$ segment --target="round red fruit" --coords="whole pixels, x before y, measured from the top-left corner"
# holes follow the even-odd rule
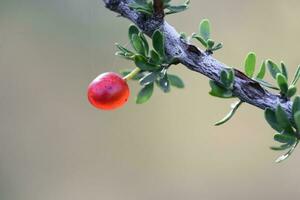
[[[130,94],[129,88],[127,82],[121,76],[116,73],[112,72],[109,72],[101,74],[99,76],[92,81],[88,87],[88,98],[91,104],[97,108],[99,109],[106,110],[112,110],[120,107],[124,105],[127,101]]]

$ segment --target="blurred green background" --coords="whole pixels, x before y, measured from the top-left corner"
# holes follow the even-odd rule
[[[90,106],[86,98],[86,88],[90,81],[100,73],[107,71],[118,71],[125,68],[133,68],[132,63],[114,56],[116,41],[126,45],[128,21],[105,9],[101,0],[24,0],[0,0],[0,193],[1,200],[85,200],[91,199],[116,200],[159,200],[170,199],[175,200],[190,199],[221,200],[244,199],[295,199],[299,197],[300,153],[299,148],[290,159],[282,164],[275,164],[274,160],[279,154],[268,149],[273,143],[273,132],[264,121],[262,111],[248,105],[243,105],[231,122],[222,127],[214,127],[213,123],[223,117],[229,109],[231,100],[222,101],[208,95],[208,79],[181,66],[172,67],[173,73],[181,74],[186,84],[186,90],[175,90],[166,95],[157,89],[150,102],[142,106],[134,104],[134,97],[139,89],[136,83],[130,83],[132,95],[127,105],[122,109],[112,112],[99,111]],[[284,59],[292,73],[300,62],[298,40],[300,33],[299,17],[300,1],[260,0],[222,0],[216,1],[192,0],[189,11],[166,18],[180,31],[184,31],[190,34],[197,30],[199,21],[205,17],[210,19],[213,25],[213,37],[225,44],[224,50],[215,53],[217,58],[230,66],[240,67],[246,54],[250,51],[255,51],[260,59],[271,58],[278,62]]]

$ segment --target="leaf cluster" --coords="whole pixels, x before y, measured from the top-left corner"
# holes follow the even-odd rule
[[[288,150],[288,152],[277,159],[276,162],[281,162],[286,159],[291,155],[298,144],[299,143],[300,129],[300,98],[298,95],[294,100],[292,107],[292,115],[293,119],[289,119],[287,114],[285,110],[279,105],[274,112],[273,110],[272,110],[268,108],[265,110],[265,118],[268,123],[276,132],[275,137],[274,135],[274,140],[280,143],[282,145],[274,147],[271,147],[272,150],[281,151]]]
[[[192,38],[196,39],[205,47],[207,52],[212,53],[222,48],[223,46],[223,44],[221,43],[217,43],[212,39],[211,38],[211,28],[210,21],[207,19],[203,19],[200,23],[198,32],[192,34]]]
[[[176,58],[168,59],[165,52],[164,36],[161,31],[157,30],[154,32],[151,38],[152,40],[152,45],[153,49],[151,49],[149,44],[143,33],[134,25],[130,25],[128,33],[129,38],[133,51],[130,50],[118,44],[116,45],[119,50],[116,54],[126,59],[131,60],[135,63],[136,67],[140,68],[140,72],[131,79],[134,80],[138,80],[142,88],[137,96],[136,103],[141,104],[147,102],[151,97],[153,93],[155,84],[158,87],[165,93],[170,92],[172,86],[178,88],[184,88],[184,84],[180,77],[175,75],[169,74],[168,70],[171,65],[177,63]],[[126,76],[134,70],[126,70],[120,73],[124,76]]]
[[[146,0],[134,0],[129,6],[139,12],[143,13],[147,15],[152,15],[154,12],[153,1],[151,0],[150,1]],[[166,15],[173,14],[185,11],[188,7],[190,3],[190,0],[187,0],[183,3],[179,5],[175,5],[171,4],[171,0],[162,0],[164,10]]]

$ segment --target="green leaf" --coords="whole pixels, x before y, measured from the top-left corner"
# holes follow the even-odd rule
[[[171,85],[173,86],[181,89],[184,88],[184,83],[181,79],[181,78],[175,75],[168,74],[168,78]]]
[[[277,73],[276,79],[277,81],[278,87],[279,85],[280,91],[284,94],[286,94],[288,90],[288,84],[286,79],[284,75],[280,73]]]
[[[184,32],[180,32],[180,36],[181,38],[186,40],[188,37],[186,33]]]
[[[223,46],[223,44],[221,43],[219,43],[210,50],[215,51],[216,51],[222,48]]]
[[[228,80],[227,82],[227,80],[228,76],[226,71],[224,69],[222,72],[221,70],[220,78],[222,83],[225,87],[226,89],[227,87]]]
[[[234,80],[234,73],[232,69],[227,69],[229,70],[225,70],[221,71],[221,82],[222,82],[224,87],[228,89],[232,89]]]
[[[291,135],[285,134],[277,134],[274,136],[274,140],[280,143],[291,144],[291,145],[295,143],[297,139],[296,137]]]
[[[207,42],[208,48],[210,49],[214,46],[215,42],[214,40],[210,39],[208,39]]]
[[[151,56],[150,62],[154,64],[159,65],[161,64],[160,58],[156,51],[155,50],[151,50],[150,52],[150,56]]]
[[[133,52],[124,47],[117,43],[115,44],[116,46],[121,52],[131,54],[135,54]]]
[[[130,2],[129,7],[134,9],[138,11],[139,12],[140,12],[144,13],[148,15],[152,15],[153,11],[153,9],[152,2],[147,3],[147,1],[139,0],[134,0],[136,1],[131,3]]]
[[[252,78],[254,74],[256,63],[256,57],[255,53],[251,52],[247,55],[247,56],[245,60],[245,72],[248,77]]]
[[[131,24],[128,30],[128,35],[130,42],[132,40],[132,36],[135,34],[136,35],[138,35],[140,32],[137,26],[136,26],[132,24],[132,26]]]
[[[285,76],[286,80],[288,80],[288,73],[287,68],[283,61],[281,61],[281,71],[284,76]]]
[[[153,33],[152,37],[153,47],[160,56],[162,58],[166,57],[165,56],[164,37],[161,31],[157,30]]]
[[[263,63],[261,65],[259,72],[256,77],[257,79],[261,79],[261,81],[264,77],[266,72],[266,65],[264,60]]]
[[[292,83],[292,85],[296,85],[296,84],[298,81],[300,77],[300,66],[298,66],[298,67],[293,80]]]
[[[280,71],[278,67],[273,61],[269,60],[267,60],[267,66],[270,73],[273,78],[276,79],[277,73],[280,73]]]
[[[138,35],[134,34],[133,33],[131,43],[133,48],[137,51],[136,52],[144,56],[146,56],[146,53],[144,48],[143,43],[141,39]]]
[[[134,60],[134,54],[130,54],[122,52],[123,51],[119,51],[115,53],[115,55],[123,57],[124,59],[133,60]]]
[[[143,47],[145,52],[145,56],[147,56],[149,53],[149,45],[147,40],[142,32],[140,32],[139,35],[138,35],[142,42]]]
[[[208,19],[205,19],[200,22],[199,31],[200,36],[206,41],[208,41],[209,38],[210,40],[210,23]]]
[[[140,55],[136,55],[134,59],[136,66],[142,70],[146,71],[150,71],[155,70],[159,68],[159,66],[149,63],[145,57]]]
[[[212,96],[222,98],[232,98],[233,96],[232,91],[225,88],[221,86],[216,82],[212,80],[209,81],[209,82],[211,89],[212,90],[208,93]]]
[[[156,72],[152,72],[147,74],[141,79],[140,80],[140,84],[142,85],[146,85],[152,83],[156,80],[158,74]]]
[[[149,84],[147,85],[146,85],[142,88],[138,94],[136,101],[137,104],[142,104],[148,101],[151,97],[153,93],[154,87],[154,85],[153,84]]]
[[[234,115],[239,107],[240,107],[243,102],[241,101],[237,101],[236,103],[232,105],[232,107],[230,111],[223,119],[216,123],[215,122],[215,126],[219,126],[225,123],[231,119]]]
[[[300,112],[300,97],[298,96],[296,97],[295,97],[292,108],[292,114],[295,115],[299,110]]]
[[[296,94],[297,90],[297,88],[295,86],[291,85],[288,90],[287,95],[286,93],[287,97],[291,98],[292,97]]]
[[[165,13],[166,15],[170,14],[177,13],[184,11],[187,9],[190,2],[190,0],[187,0],[184,4],[176,6],[172,5],[170,5],[166,7],[169,11]]]
[[[258,83],[265,87],[276,90],[280,90],[278,87],[274,86],[271,84],[263,80],[259,79],[255,79]]]
[[[283,144],[278,147],[270,147],[271,150],[278,151],[283,151],[288,149],[292,146],[289,144]]]
[[[287,153],[279,157],[275,162],[278,163],[282,162],[291,156],[297,146],[299,142],[298,139],[297,141]]]
[[[292,125],[291,124],[286,113],[280,105],[279,104],[275,112],[276,118],[280,127],[285,131],[290,132],[288,133],[293,133]]]
[[[276,118],[275,112],[272,110],[268,108],[265,111],[265,118],[268,123],[272,128],[278,132],[282,132],[282,128],[280,127],[278,122]]]
[[[156,82],[159,88],[165,93],[171,92],[170,91],[170,84],[167,74],[165,74],[165,76],[157,81]]]
[[[167,15],[177,13],[184,11],[188,8],[186,5],[180,5],[176,6],[171,6],[167,7],[168,11],[165,13]]]
[[[298,111],[293,115],[294,119],[297,129],[298,133],[300,130],[300,111]]]
[[[192,36],[192,38],[194,38],[198,40],[203,46],[207,48],[208,46],[207,41],[199,35],[198,35],[194,33]]]

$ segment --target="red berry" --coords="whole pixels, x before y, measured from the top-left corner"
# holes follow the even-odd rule
[[[97,108],[99,109],[108,110],[112,110],[122,106],[126,103],[130,94],[129,88],[127,82],[121,76],[116,73],[112,72],[108,72],[106,73],[100,74],[99,76],[92,81],[88,87],[88,98],[91,104]]]

